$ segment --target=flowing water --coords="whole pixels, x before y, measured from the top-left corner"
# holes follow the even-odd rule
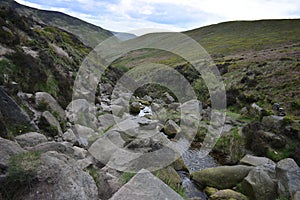
[[[203,158],[202,157],[199,151],[197,150],[190,149],[183,154],[183,159],[185,164],[189,170],[190,174],[192,172],[201,170],[207,168],[214,167],[218,166],[218,164],[214,158],[209,155]],[[202,191],[198,189],[197,185],[191,180],[188,173],[183,171],[179,171],[178,173],[181,178],[182,182],[182,185],[188,198],[194,198],[206,200],[207,198],[206,194]]]

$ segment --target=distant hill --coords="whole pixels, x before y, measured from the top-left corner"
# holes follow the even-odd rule
[[[136,38],[137,36],[133,34],[127,33],[117,32],[113,32],[113,33],[116,37],[122,41],[124,41]]]
[[[211,54],[216,54],[221,53],[225,55],[244,51],[259,50],[291,44],[298,43],[300,42],[300,19],[282,19],[278,20],[270,20],[248,21],[238,21],[226,22],[213,25],[207,26],[192,30],[184,32],[186,34],[191,37],[197,41]]]
[[[54,26],[69,32],[79,37],[82,42],[86,45],[93,48],[98,44],[107,38],[113,35],[110,31],[104,29],[68,15],[60,12],[40,10],[38,9],[28,7],[20,4],[12,0],[1,0],[0,5],[5,5],[10,7],[16,11],[21,15],[26,16],[32,18],[36,21],[38,21],[43,24],[50,26]]]

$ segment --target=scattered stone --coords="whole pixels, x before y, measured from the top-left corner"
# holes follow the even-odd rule
[[[136,102],[133,102],[130,104],[130,108],[128,109],[130,109],[130,113],[135,115],[140,113],[141,108],[141,104],[139,102],[135,101]]]
[[[183,200],[183,198],[164,183],[148,171],[143,169],[138,172],[133,178],[118,191],[114,194],[111,200],[142,200],[140,199],[155,200],[162,199]]]
[[[217,192],[211,196],[210,195],[210,200],[234,200],[232,199],[237,200],[248,200],[248,198],[244,195],[240,193],[229,189],[224,189],[226,190],[221,190]]]
[[[191,173],[191,178],[195,181],[202,186],[207,186],[214,187],[218,189],[224,189],[231,188],[235,186],[239,183],[247,176],[249,172],[254,167],[239,165],[235,165],[237,166],[223,166],[211,168],[207,168],[202,170]]]
[[[37,145],[48,141],[46,137],[46,136],[36,132],[28,132],[30,133],[23,134],[16,137],[15,136],[16,141],[20,144],[21,147],[33,147]]]

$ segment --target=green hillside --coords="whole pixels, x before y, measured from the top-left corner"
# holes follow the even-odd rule
[[[19,4],[12,0],[1,0],[0,5],[4,5],[10,7],[15,10],[21,15],[32,18],[36,21],[38,21],[49,26],[54,26],[64,30],[73,34],[79,37],[82,42],[86,45],[93,48],[94,47],[107,38],[113,35],[111,32],[102,28],[83,21],[60,12],[48,11],[40,10],[32,8]]]

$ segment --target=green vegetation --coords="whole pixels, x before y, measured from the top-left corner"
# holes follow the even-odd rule
[[[98,188],[102,185],[100,185],[101,181],[101,176],[98,172],[94,167],[88,167],[86,170],[94,180],[96,184],[96,185]]]
[[[136,173],[129,172],[125,172],[121,175],[120,180],[120,182],[123,184],[125,184],[130,181],[130,179],[136,175]]]
[[[41,153],[39,152],[24,152],[26,153],[22,153],[12,156],[10,159],[7,171],[8,173],[7,181],[5,183],[5,187],[0,187],[0,191],[5,198],[8,199],[13,199],[16,190],[17,192],[19,188],[31,189],[30,188],[35,181],[35,177],[36,169],[39,166]]]

